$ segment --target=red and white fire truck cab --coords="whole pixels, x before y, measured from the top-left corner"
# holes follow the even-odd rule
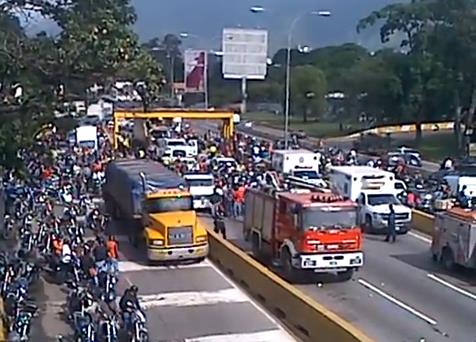
[[[253,254],[260,260],[266,261],[270,260],[279,262],[283,269],[284,276],[289,280],[293,281],[317,273],[336,273],[340,280],[349,280],[355,271],[363,265],[364,257],[362,250],[362,236],[361,229],[357,225],[357,206],[354,202],[327,192],[318,193],[312,192],[299,193],[287,192],[270,192],[252,189],[247,192],[245,200],[245,215],[243,225],[243,232],[245,239],[251,242]]]

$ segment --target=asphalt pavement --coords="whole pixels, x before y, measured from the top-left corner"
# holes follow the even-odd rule
[[[382,236],[372,235],[365,236],[364,245],[365,260],[363,268],[348,282],[335,282],[328,277],[303,285],[295,285],[316,300],[362,330],[377,341],[403,342],[420,341],[430,341],[434,342],[445,341],[476,341],[476,272],[461,270],[448,274],[432,261],[430,250],[431,238],[410,231],[407,235],[399,236],[396,244],[385,243]],[[227,220],[227,233],[231,241],[247,252],[251,251],[249,244],[242,239],[242,230],[241,221]],[[251,135],[262,137],[271,135],[278,136],[281,132],[271,128],[256,126],[252,131],[246,130]],[[340,138],[327,142],[333,145],[340,144],[341,149],[351,145],[350,139]],[[438,169],[438,164],[424,161],[422,170],[433,172]],[[200,125],[199,130],[216,129],[216,123],[207,122]],[[318,143],[312,139],[307,139],[306,143]],[[442,134],[437,131],[428,134]]]
[[[151,341],[212,342],[238,341],[242,342],[285,341],[296,341],[293,337],[283,328],[258,304],[248,296],[230,279],[208,260],[203,262],[170,266],[148,266],[143,253],[132,247],[124,233],[125,227],[116,222],[115,229],[120,248],[120,259],[119,263],[120,277],[117,288],[119,297],[126,288],[133,284],[139,287],[140,301],[146,312]],[[67,292],[45,276],[36,298],[40,308],[40,317],[36,318],[33,328],[34,341],[55,341],[58,335],[71,336],[71,328],[65,323],[63,308]]]
[[[465,272],[449,274],[442,271],[440,267],[432,262],[429,250],[431,241],[425,236],[410,233],[399,237],[395,244],[384,243],[383,236],[371,235],[365,236],[364,243],[365,262],[363,267],[349,282],[336,282],[330,277],[317,277],[308,284],[295,285],[315,300],[356,326],[376,341],[389,342],[411,342],[415,341],[448,342],[476,341],[476,274]],[[242,239],[242,221],[226,220],[228,239],[247,252],[251,251],[249,244]]]

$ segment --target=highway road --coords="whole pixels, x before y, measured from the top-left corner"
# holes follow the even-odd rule
[[[476,341],[476,273],[460,272],[448,274],[432,261],[429,250],[431,241],[429,237],[412,232],[399,238],[396,244],[383,243],[383,236],[367,235],[364,242],[365,263],[363,268],[355,274],[351,281],[342,283],[334,282],[329,277],[318,279],[310,284],[296,286],[317,301],[358,327],[375,340],[396,342],[425,341]],[[242,238],[241,222],[230,219],[227,223],[227,233],[230,240],[245,251],[250,252],[250,246]],[[277,134],[276,130],[256,126],[249,134],[259,136]],[[426,162],[422,167],[431,173],[438,168],[438,164]],[[209,122],[200,125],[200,130],[216,128],[214,124]]]
[[[123,227],[117,226],[116,232],[120,246],[120,277],[118,287],[119,296],[128,287],[135,283],[139,288],[140,300],[146,312],[151,341],[156,342],[165,341],[198,342],[224,342],[229,341],[252,342],[275,341],[290,342],[296,340],[270,316],[265,310],[242,291],[239,287],[208,260],[198,264],[170,266],[147,266],[142,253],[132,247],[123,233]],[[66,292],[45,276],[42,292],[36,297],[41,311],[40,317],[35,320],[33,331],[34,341],[54,341],[58,335],[71,336],[71,329],[64,321],[63,306],[65,302]]]
[[[442,272],[440,268],[432,262],[429,251],[430,239],[410,232],[407,236],[399,236],[395,244],[384,243],[382,236],[366,236],[364,241],[365,263],[363,268],[355,274],[351,281],[339,283],[327,276],[313,279],[307,284],[296,285],[301,290],[323,305],[359,328],[376,341],[389,342],[412,342],[417,341],[438,342],[449,341],[460,342],[465,341],[472,342],[476,341],[476,278],[472,278],[475,274],[449,274]],[[228,239],[244,250],[251,253],[250,245],[242,239],[242,222],[235,220],[228,220],[226,224]],[[212,220],[205,217],[209,224]]]

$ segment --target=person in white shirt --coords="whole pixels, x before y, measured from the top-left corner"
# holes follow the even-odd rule
[[[62,263],[67,264],[71,262],[72,260],[72,251],[70,245],[69,240],[66,239],[63,244],[61,254],[61,259]]]
[[[444,168],[448,170],[451,170],[453,167],[453,162],[451,158],[447,158],[444,163]]]

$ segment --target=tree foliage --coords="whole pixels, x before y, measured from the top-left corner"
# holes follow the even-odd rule
[[[63,102],[79,96],[83,97],[87,88],[96,83],[103,84],[107,89],[116,80],[123,78],[143,81],[145,85],[144,100],[150,100],[158,94],[160,71],[156,61],[140,46],[138,38],[131,27],[137,18],[129,0],[5,0],[0,5],[0,97],[2,101],[0,105],[0,149],[3,153],[2,159],[4,163],[12,160],[12,154],[19,147],[28,145],[38,127],[52,120],[54,110],[61,106]],[[27,22],[32,14],[53,22],[59,27],[60,33],[55,37],[42,33],[32,37],[28,35],[21,23]]]
[[[313,114],[316,115],[322,113],[325,109],[325,98],[327,87],[324,73],[316,67],[310,65],[296,66],[291,75],[291,98],[292,108],[294,113],[298,112],[302,113],[303,121],[306,122],[309,115]]]

